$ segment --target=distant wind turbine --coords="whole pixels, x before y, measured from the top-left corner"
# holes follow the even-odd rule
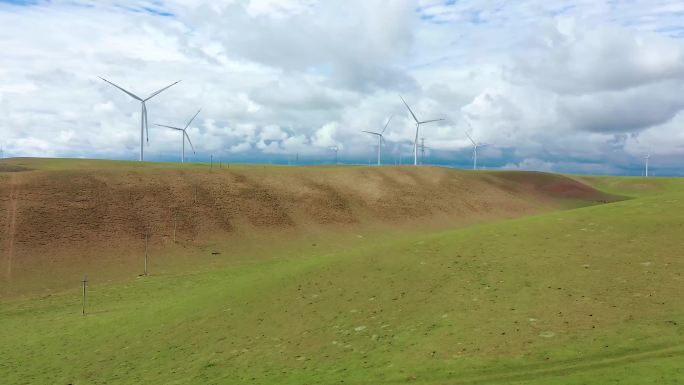
[[[472,138],[468,132],[466,132],[466,135],[473,145],[473,156],[472,154],[473,160],[473,170],[477,170],[477,151],[478,147],[483,147],[487,145],[488,144],[483,144],[479,142],[477,142]],[[472,130],[470,123],[466,120],[467,123]]]
[[[339,147],[337,146],[331,146],[330,148],[335,154],[335,163],[336,165],[339,164],[338,159],[338,155]]]
[[[421,124],[425,124],[427,123],[441,121],[445,119],[435,119],[423,121],[419,121],[404,99],[400,96],[401,99],[409,111],[411,115],[415,121],[416,125],[416,130],[414,142],[414,165],[418,165],[418,145],[419,129]]]
[[[377,158],[377,164],[381,166],[381,149],[382,145],[385,140],[383,135],[389,124],[393,116],[390,116],[383,129],[380,133],[367,131],[361,131],[369,134],[374,135],[378,137]]]
[[[180,82],[180,80],[173,83],[153,93],[149,96],[147,98],[143,99],[134,94],[111,82],[101,77],[98,77],[102,80],[117,88],[128,95],[137,100],[141,102],[141,132],[140,153],[139,160],[142,161],[144,160],[144,145],[145,134],[147,134],[147,142],[149,145],[149,134],[148,127],[146,102],[155,96],[174,85]]]
[[[193,151],[193,154],[195,154],[194,146],[192,144],[189,135],[187,134],[187,130],[190,125],[195,118],[200,113],[201,109],[199,109],[195,115],[189,121],[184,128],[180,128],[166,125],[156,124],[155,125],[162,127],[168,128],[182,132],[182,164],[185,160],[185,139],[187,139]]]
[[[645,176],[648,177],[649,175],[649,160],[651,156],[650,154],[649,154],[644,157],[645,161]]]

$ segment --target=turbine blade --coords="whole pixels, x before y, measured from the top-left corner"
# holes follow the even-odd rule
[[[446,120],[445,119],[441,118],[443,119],[436,119],[430,120],[419,122],[417,123],[422,124],[434,122]]]
[[[368,133],[374,135],[381,135],[381,134],[374,132],[366,131],[364,130],[360,130],[363,132]]]
[[[381,132],[381,133],[385,134],[384,133],[393,117],[393,115],[391,115],[384,127],[382,131]]]
[[[106,82],[122,91],[130,96],[135,99],[140,101],[144,101],[141,98],[134,94],[115,84],[109,81],[108,80],[98,76],[100,79]]]
[[[196,153],[194,149],[194,146],[193,146],[189,136],[185,130],[182,130],[184,135],[187,139],[193,151],[193,153]]]
[[[165,90],[178,83],[182,81],[180,80],[179,80],[155,92],[145,99],[144,101],[150,100],[152,98]]]
[[[180,131],[183,131],[183,129],[176,127],[166,125],[158,124],[154,124],[157,126],[168,128]]]
[[[400,97],[403,102],[407,108],[414,119],[416,123],[420,123],[419,122],[417,118],[406,102],[400,94]]]
[[[468,133],[467,131],[466,134],[466,135],[470,141],[471,141],[474,146],[478,146],[477,145],[476,143]]]
[[[201,110],[200,108],[197,112],[191,119],[187,124],[184,129],[187,129],[192,122],[200,112]]]

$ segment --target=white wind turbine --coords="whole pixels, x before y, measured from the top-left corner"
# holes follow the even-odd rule
[[[147,133],[147,142],[149,145],[149,134],[148,127],[146,102],[155,96],[174,85],[180,82],[180,80],[173,83],[153,93],[149,96],[147,98],[143,99],[134,94],[111,82],[101,77],[99,78],[117,88],[133,98],[141,102],[141,132],[140,153],[139,160],[142,161],[144,160],[144,145],[145,133]]]
[[[414,165],[418,165],[418,145],[419,129],[421,124],[425,124],[427,123],[441,121],[445,119],[435,119],[423,121],[419,121],[404,99],[400,96],[401,99],[409,111],[416,123],[416,132],[414,142]]]
[[[187,130],[190,125],[195,118],[200,113],[201,109],[199,109],[195,115],[189,121],[184,128],[180,128],[166,125],[156,124],[155,125],[162,127],[168,128],[182,132],[182,163],[184,163],[185,157],[185,139],[187,139],[193,151],[193,154],[195,154],[194,146],[192,144],[189,135],[187,134]]]
[[[361,131],[369,134],[374,135],[378,137],[377,158],[377,164],[381,166],[381,148],[384,141],[384,137],[383,135],[389,124],[393,116],[390,116],[382,131],[380,133],[367,131]]]
[[[468,132],[466,132],[466,135],[473,145],[473,156],[472,154],[473,160],[473,170],[477,170],[477,151],[478,147],[483,147],[487,145],[479,142],[477,142],[472,138]],[[466,120],[466,122],[471,129],[472,131],[472,127],[470,124],[468,120]]]
[[[648,177],[649,175],[649,160],[651,156],[652,155],[648,154],[644,157],[645,161],[645,176]]]
[[[339,147],[336,145],[334,146],[329,147],[330,150],[334,151],[335,155],[335,163],[336,165],[340,163],[338,161],[338,157]]]

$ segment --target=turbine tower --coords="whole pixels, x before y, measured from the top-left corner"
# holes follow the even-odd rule
[[[174,85],[180,82],[180,80],[173,83],[153,93],[149,96],[147,98],[143,99],[134,94],[111,82],[101,77],[98,77],[102,80],[106,82],[120,90],[135,99],[141,102],[141,132],[140,153],[139,160],[142,161],[144,160],[144,145],[143,147],[146,132],[147,136],[147,142],[149,146],[149,133],[148,128],[147,113],[146,102],[155,96],[169,88]]]
[[[419,131],[420,125],[428,123],[441,121],[445,119],[435,119],[423,121],[419,121],[404,99],[400,96],[401,99],[407,108],[411,115],[415,121],[416,125],[416,130],[414,142],[414,165],[418,165],[418,143]]]
[[[381,149],[382,145],[385,140],[383,135],[389,124],[393,116],[390,116],[383,129],[380,133],[367,131],[361,131],[369,134],[374,135],[378,137],[377,158],[377,164],[381,166]]]
[[[648,177],[649,175],[649,164],[650,154],[649,154],[644,157],[645,161],[645,176]]]
[[[195,115],[189,121],[184,128],[180,128],[166,125],[156,124],[155,125],[183,132],[182,133],[182,164],[185,160],[185,139],[187,139],[193,151],[193,154],[195,154],[194,146],[192,144],[189,135],[187,134],[187,130],[192,122],[200,112],[201,110],[200,108]]]

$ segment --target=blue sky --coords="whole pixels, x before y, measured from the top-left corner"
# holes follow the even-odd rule
[[[52,156],[136,159],[139,145],[139,103],[98,79],[100,75],[144,96],[178,79],[183,81],[149,102],[150,142],[145,151],[148,160],[175,160],[180,158],[180,135],[151,124],[183,125],[200,106],[203,110],[188,131],[197,150],[196,159],[208,159],[210,154],[227,161],[286,163],[298,154],[301,163],[330,162],[334,156],[329,147],[338,146],[341,161],[366,164],[375,154],[375,140],[360,130],[377,130],[393,114],[382,155],[387,163],[410,160],[415,129],[399,97],[403,95],[420,118],[446,118],[443,122],[422,127],[430,163],[464,167],[471,166],[471,148],[465,132],[488,144],[478,152],[481,167],[565,172],[640,175],[645,154],[651,154],[651,169],[658,175],[680,175],[684,148],[684,2],[655,0],[611,1],[577,0],[379,1],[253,0],[0,1],[0,112],[5,117],[0,125],[4,153],[13,156]]]

